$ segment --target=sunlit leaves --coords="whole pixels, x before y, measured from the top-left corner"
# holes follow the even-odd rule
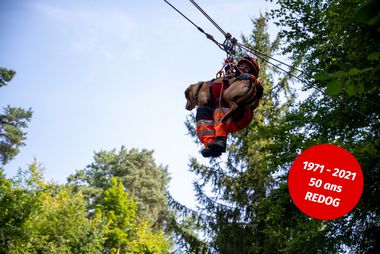
[[[138,222],[135,202],[131,199],[121,183],[114,178],[111,187],[103,191],[98,200],[95,211],[89,208],[89,204],[82,192],[75,191],[75,185],[58,185],[44,181],[41,168],[34,161],[27,170],[21,170],[16,178],[11,181],[5,178],[1,169],[0,172],[0,250],[0,254],[37,253],[50,253],[54,254],[71,253],[126,253],[140,253],[165,254],[169,252],[170,242],[160,230],[153,231],[151,225],[145,220]]]
[[[155,223],[160,227],[162,222],[162,216],[167,212],[167,205],[165,195],[167,186],[170,178],[166,167],[156,165],[153,156],[153,151],[133,149],[127,150],[124,146],[118,151],[115,149],[108,151],[101,151],[94,154],[94,161],[84,169],[77,171],[74,175],[70,176],[69,181],[77,184],[82,187],[89,187],[88,191],[97,192],[101,189],[104,190],[108,188],[112,185],[112,177],[116,177],[121,180],[124,186],[136,203],[137,207],[137,216],[143,219],[148,220],[151,224]]]

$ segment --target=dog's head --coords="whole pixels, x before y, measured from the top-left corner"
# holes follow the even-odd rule
[[[198,90],[199,92],[199,86],[201,86],[203,82],[199,82],[195,84],[191,84],[185,91],[185,97],[187,101],[186,104],[185,109],[190,111],[195,108],[198,104],[197,95]]]

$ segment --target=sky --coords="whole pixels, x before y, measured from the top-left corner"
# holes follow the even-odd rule
[[[196,145],[188,134],[184,122],[189,113],[185,108],[184,90],[191,84],[203,80],[211,80],[222,66],[226,54],[162,0],[133,1],[129,0],[55,0],[0,0],[0,7],[0,66],[15,70],[17,74],[7,86],[0,89],[0,107],[11,106],[33,109],[33,116],[28,128],[26,144],[14,160],[4,167],[8,177],[14,176],[19,168],[25,169],[35,159],[43,166],[46,180],[64,184],[68,176],[85,167],[93,161],[94,152],[115,150],[119,151],[121,147],[154,150],[153,156],[157,165],[168,167],[171,178],[169,191],[176,200],[190,207],[194,207],[194,195],[191,182],[197,178],[188,171],[189,158],[195,155],[201,162],[208,163],[199,153],[200,147]],[[198,0],[197,2],[218,25],[238,39],[241,34],[249,35],[253,27],[251,20],[268,11],[273,5],[263,0]],[[223,36],[189,1],[169,0],[172,4],[206,32],[211,34],[218,42],[223,42]]]

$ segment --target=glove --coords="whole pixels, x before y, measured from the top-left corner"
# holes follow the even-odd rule
[[[244,73],[240,74],[237,78],[237,80],[251,80],[253,75],[252,75],[248,73]]]

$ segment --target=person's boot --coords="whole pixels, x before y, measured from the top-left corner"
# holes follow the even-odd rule
[[[212,149],[211,150],[217,151],[221,153],[227,152],[226,151],[226,137],[220,136],[218,136],[215,141],[208,144],[208,148]]]
[[[211,149],[208,147],[207,147],[201,150],[201,152],[202,156],[206,158],[211,157],[219,157],[222,153],[222,152]]]

